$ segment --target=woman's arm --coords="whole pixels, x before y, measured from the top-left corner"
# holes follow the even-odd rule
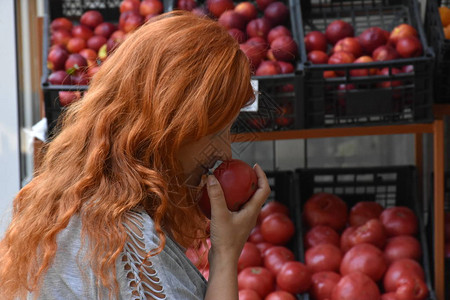
[[[208,300],[213,299],[217,300],[224,299],[229,300],[238,299],[237,266],[239,257],[244,245],[247,240],[250,233],[256,223],[257,217],[260,210],[270,193],[270,188],[264,172],[257,164],[254,166],[258,179],[258,188],[250,200],[246,203],[242,209],[237,212],[230,212],[227,207],[221,187],[214,175],[209,175],[207,181],[208,194],[211,202],[211,222],[210,226],[211,238],[211,249],[209,255],[210,272],[207,290],[205,298]]]

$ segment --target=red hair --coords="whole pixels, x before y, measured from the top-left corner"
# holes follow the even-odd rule
[[[118,291],[115,264],[123,248],[127,235],[123,223],[126,212],[140,205],[144,206],[154,220],[156,230],[161,240],[160,247],[149,254],[159,253],[165,245],[165,237],[161,227],[168,229],[178,243],[186,247],[204,231],[205,220],[187,186],[183,183],[185,179],[180,163],[175,157],[181,146],[225,128],[239,112],[240,108],[254,97],[250,82],[250,67],[247,59],[237,43],[217,22],[185,12],[172,12],[144,25],[134,33],[104,62],[83,99],[71,105],[62,120],[60,132],[49,144],[42,164],[32,181],[19,192],[13,202],[13,218],[0,245],[0,293],[2,300],[25,296],[28,291],[37,291],[43,275],[51,264],[57,250],[56,235],[68,225],[72,216],[78,213],[83,221],[82,234],[90,239],[88,257],[94,272],[111,294]]]

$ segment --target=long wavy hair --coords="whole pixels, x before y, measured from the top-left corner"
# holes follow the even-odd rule
[[[217,22],[185,12],[173,12],[161,16],[137,30],[107,59],[93,79],[84,98],[70,106],[61,122],[60,131],[48,145],[44,159],[33,180],[20,191],[14,200],[12,221],[0,243],[0,299],[24,298],[28,291],[37,291],[57,251],[56,235],[67,226],[72,216],[79,213],[82,223],[82,235],[89,239],[88,259],[94,272],[111,295],[118,292],[115,264],[128,237],[123,223],[126,211],[143,205],[154,221],[161,243],[147,255],[159,254],[165,244],[165,231],[167,227],[177,242],[188,247],[205,227],[205,220],[186,184],[181,165],[176,156],[181,146],[221,130],[226,127],[253,96],[249,63],[236,41]]]

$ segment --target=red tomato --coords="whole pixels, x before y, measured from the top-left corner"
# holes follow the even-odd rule
[[[339,271],[340,266],[342,259],[342,253],[340,249],[334,245],[330,244],[321,244],[311,248],[306,251],[305,256],[305,263],[310,270],[314,273],[324,271]]]
[[[323,272],[319,272],[312,275],[312,285],[310,289],[310,293],[313,299],[318,300],[323,300],[330,299],[333,289],[337,284],[341,278],[340,274],[334,272],[327,271]]]
[[[319,244],[326,244],[324,243],[332,244],[339,247],[340,243],[340,238],[338,234],[335,230],[328,226],[319,225],[312,228],[306,233],[304,241],[306,249],[310,248]]]
[[[243,290],[239,290],[238,300],[263,300],[256,291],[249,289],[241,289]]]
[[[296,300],[297,298],[295,296],[288,292],[286,291],[281,290],[270,293],[265,299],[266,300]],[[239,300],[241,300],[240,298]]]
[[[398,300],[396,294],[392,292],[390,293],[386,293],[382,295],[381,296],[381,300]]]
[[[335,195],[327,193],[317,193],[310,197],[307,201],[304,206],[303,217],[307,225],[311,228],[318,225],[326,225],[331,227],[337,231],[341,231],[347,223],[347,218],[348,214],[347,209],[347,205],[342,199]]]
[[[264,240],[270,243],[278,245],[283,245],[287,243],[291,239],[295,232],[295,227],[291,219],[284,214],[280,213],[273,213],[264,219],[261,224],[261,232]]]
[[[399,280],[397,289],[395,293],[398,300],[424,300],[428,298],[429,291],[427,285],[423,280],[418,278],[413,275],[408,275]]]
[[[205,268],[199,270],[200,272],[207,281],[209,280],[209,267]]]
[[[273,245],[273,244],[265,242],[261,242],[263,243],[258,243],[257,242],[256,247],[260,250],[261,256],[264,260],[266,250],[267,250],[275,245]]]
[[[257,266],[261,266],[263,261],[259,250],[254,243],[246,242],[240,255],[238,262],[238,272],[239,272],[248,267]]]
[[[403,258],[409,258],[414,260],[419,261],[422,254],[421,246],[418,240],[414,237],[405,235],[406,236],[397,236],[389,239],[384,249],[384,253],[387,263],[390,264],[394,261]]]
[[[260,226],[257,226],[253,228],[249,236],[248,241],[256,244],[258,243],[265,242],[265,241],[262,235]]]
[[[276,275],[281,269],[284,263],[295,260],[295,256],[293,252],[287,248],[282,246],[275,246],[271,248],[267,250],[266,250],[264,258],[264,267],[271,271],[272,273]]]
[[[333,290],[332,293],[331,300],[354,300],[358,299],[371,300],[380,300],[380,292],[375,282],[369,277],[363,273],[359,272],[353,272],[341,278],[341,279]]]
[[[359,226],[363,225],[368,221],[372,219],[378,219],[384,208],[376,202],[370,201],[363,201],[359,202],[351,208],[349,218],[349,222],[350,226]]]
[[[387,236],[410,235],[416,235],[418,231],[418,220],[416,216],[412,210],[406,207],[398,207],[391,207],[384,210],[380,216],[380,219],[386,230]]]
[[[223,190],[228,209],[231,211],[238,211],[244,203],[248,201],[255,192],[257,188],[257,176],[253,168],[243,161],[235,159],[230,159],[232,160],[222,162],[214,171],[215,176],[219,182]],[[209,218],[211,217],[211,211],[210,200],[205,186],[203,189],[202,195],[199,201],[199,205],[204,214]]]
[[[311,279],[311,273],[309,269],[302,263],[297,261],[290,261],[285,263],[279,272],[276,277],[276,283],[281,289],[294,294],[298,294],[306,292],[310,287],[312,282]]]
[[[377,281],[381,279],[387,268],[386,262],[382,251],[374,246],[370,244],[363,243],[357,245],[352,248],[345,254],[340,267],[340,273],[344,276],[357,271],[361,272],[369,276],[372,280]]]
[[[345,253],[353,247],[353,245],[351,239],[350,239],[353,234],[356,230],[356,227],[349,227],[345,229],[341,236],[340,240],[340,244],[341,250]]]
[[[274,275],[268,270],[262,267],[250,267],[241,271],[238,276],[238,284],[239,290],[244,289],[251,289],[257,292],[259,296],[263,298],[273,291],[275,286],[275,282]]]
[[[425,275],[423,270],[419,263],[411,259],[400,259],[393,262],[389,267],[385,274],[383,282],[384,288],[386,292],[395,292],[400,283],[402,279],[408,276],[412,276],[422,280],[423,282],[425,279]]]
[[[285,205],[279,202],[275,201],[273,201],[266,203],[262,208],[258,217],[261,221],[271,214],[276,212],[284,214],[289,217],[289,208]]]
[[[386,242],[386,235],[385,230],[381,222],[377,219],[372,219],[368,221],[363,225],[358,227],[351,233],[349,237],[350,246],[352,246],[363,243],[368,243],[373,245],[381,249],[382,249]]]

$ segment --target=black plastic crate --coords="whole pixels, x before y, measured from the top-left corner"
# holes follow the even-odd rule
[[[297,97],[298,93],[302,93],[300,83],[301,79],[294,73],[289,74],[284,74],[269,76],[253,76],[252,79],[258,82],[258,93],[259,103],[257,112],[242,112],[233,126],[232,133],[241,133],[269,131],[291,130],[300,128],[300,115],[301,109],[298,104]],[[295,33],[296,29],[295,0],[279,0],[287,5],[290,11],[290,20],[285,26],[291,30],[293,37],[300,49],[298,34]],[[178,0],[172,0],[168,6],[168,11],[177,9]],[[206,0],[197,0],[198,6],[205,6]],[[300,60],[300,52],[294,65],[295,70]],[[237,4],[245,1],[239,0],[234,2]],[[254,0],[249,1],[256,5]],[[260,11],[258,17],[262,16]]]
[[[301,123],[304,128],[310,128],[391,124],[398,124],[416,122],[428,122],[433,119],[432,110],[432,99],[433,85],[432,81],[434,54],[433,50],[428,46],[420,17],[417,0],[353,0],[343,1],[321,0],[296,1],[299,40],[302,41],[307,33],[316,30],[324,32],[328,24],[335,20],[341,19],[353,25],[356,37],[367,28],[376,26],[389,31],[398,25],[405,23],[412,25],[418,32],[423,48],[423,55],[419,57],[361,64],[343,64],[337,65],[319,64],[315,65],[307,61],[307,55],[304,42],[300,43],[301,61],[299,68],[304,76],[304,94],[301,99],[304,107]],[[358,77],[350,76],[351,69],[389,68],[389,75],[375,75]],[[409,73],[392,74],[393,67],[400,69],[409,65],[413,66],[414,71]],[[338,71],[343,74],[333,78],[324,78],[323,71]],[[377,87],[377,84],[386,83],[399,80],[402,84],[398,86]]]
[[[46,65],[47,57],[50,47],[50,25],[53,20],[60,17],[65,17],[72,21],[75,25],[79,24],[79,20],[82,14],[89,10],[98,10],[102,15],[105,22],[109,22],[117,24],[120,16],[120,12],[119,8],[122,0],[44,0],[43,51],[43,66],[41,82],[41,86],[44,94],[45,110],[48,126],[49,137],[51,137],[60,115],[65,109],[59,105],[58,94],[59,91],[80,91],[82,93],[88,89],[88,85],[53,85],[48,82],[48,77],[51,73]],[[163,4],[166,9],[168,0],[164,0]]]
[[[298,178],[299,200],[295,208],[300,214],[304,203],[315,193],[322,192],[332,193],[342,198],[347,204],[349,209],[358,202],[363,201],[375,201],[384,207],[401,206],[405,206],[413,209],[419,220],[419,232],[418,237],[421,244],[423,253],[421,263],[424,269],[426,276],[426,282],[430,292],[428,299],[436,299],[432,284],[430,269],[430,262],[428,252],[428,245],[423,222],[423,216],[420,204],[417,188],[418,181],[415,167],[409,166],[402,167],[339,168],[296,169],[296,174]]]
[[[450,103],[450,78],[448,75],[450,71],[450,40],[446,39],[443,30],[441,19],[438,10],[439,5],[450,7],[450,0],[427,0],[426,7],[424,28],[425,28],[428,40],[436,55],[436,59],[434,76],[435,102],[440,103]]]

